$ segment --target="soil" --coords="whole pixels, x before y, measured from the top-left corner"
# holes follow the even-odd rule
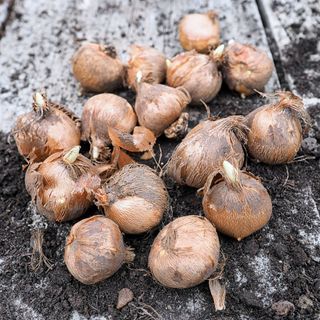
[[[191,214],[202,214],[201,199],[192,188],[175,185],[171,180],[165,179],[171,198],[171,206],[159,228],[147,234],[139,236],[125,236],[125,242],[136,250],[136,259],[131,265],[122,267],[115,275],[99,284],[92,286],[87,286],[80,283],[69,274],[63,261],[63,250],[66,236],[74,222],[59,224],[48,222],[37,214],[30,203],[30,198],[26,192],[24,185],[23,160],[19,156],[15,145],[7,135],[1,134],[0,150],[1,164],[0,214],[2,219],[0,230],[0,290],[2,298],[0,305],[0,319],[191,319],[278,319],[272,307],[274,303],[283,300],[291,302],[296,310],[289,312],[288,319],[318,319],[320,312],[320,271],[319,266],[320,256],[318,235],[319,225],[319,214],[317,207],[320,200],[320,160],[316,159],[294,162],[285,166],[269,166],[248,161],[247,169],[260,177],[271,195],[273,203],[273,216],[268,225],[260,231],[240,242],[235,241],[220,234],[222,250],[225,261],[224,278],[227,287],[226,310],[215,313],[207,282],[194,288],[182,290],[167,289],[156,283],[147,269],[147,259],[151,244],[159,229],[176,217]],[[262,102],[261,98],[253,97],[243,100],[224,89],[211,109],[214,114],[226,115],[240,112],[245,114]],[[43,264],[38,271],[33,271],[30,265],[32,249],[30,240],[35,229],[42,229],[44,233],[43,251],[53,265],[51,271]],[[130,288],[134,294],[135,299],[120,311],[116,309],[117,295],[122,288]],[[159,142],[164,156],[161,162],[166,162],[177,142],[172,143],[160,138]],[[192,118],[191,127],[200,119]],[[98,212],[92,209],[91,214]]]
[[[64,241],[75,221],[61,224],[52,223],[37,214],[24,187],[23,159],[19,156],[12,138],[6,134],[0,133],[0,240],[0,319],[34,320],[80,320],[131,319],[200,320],[222,319],[229,320],[242,319],[282,319],[278,302],[287,301],[288,311],[287,319],[320,319],[320,242],[319,238],[320,218],[319,214],[320,192],[320,127],[319,106],[313,106],[309,111],[313,119],[313,126],[298,159],[291,164],[280,166],[269,166],[255,163],[248,158],[246,166],[248,170],[261,177],[263,183],[270,193],[273,204],[273,216],[265,228],[240,242],[220,235],[222,251],[221,264],[225,264],[223,279],[227,287],[226,310],[215,313],[207,282],[184,291],[165,288],[155,282],[147,269],[147,260],[150,247],[159,230],[175,217],[191,214],[202,215],[201,200],[194,189],[177,185],[165,177],[165,181],[171,198],[170,208],[158,229],[140,236],[124,236],[126,244],[135,249],[136,257],[131,265],[124,266],[113,276],[100,284],[89,286],[81,284],[70,275],[63,261]],[[316,53],[315,39],[295,39],[288,51],[288,59],[282,62],[273,39],[268,35],[282,89],[292,84],[287,81],[286,74],[294,75],[295,84],[302,93],[316,93],[318,81],[307,84],[308,77],[302,72],[306,69],[314,70],[320,65],[308,60],[308,56]],[[223,87],[217,98],[209,105],[213,115],[246,114],[265,102],[258,95],[243,100]],[[24,108],[26,104],[11,98],[24,95],[23,82],[29,91],[32,70],[23,71],[32,64],[28,59],[25,66],[18,59],[11,71],[25,76],[24,80],[11,79],[15,89],[7,100],[16,107]],[[32,236],[38,229],[44,233],[43,251],[52,264],[51,270],[44,264],[36,271],[31,269],[32,245]],[[160,137],[156,149],[158,159],[160,144],[163,156],[159,162],[166,163],[178,141],[172,142]],[[134,300],[120,310],[116,309],[118,292],[123,288],[130,288],[134,294]],[[206,116],[205,109],[200,114],[196,108],[189,108],[191,128]],[[58,74],[64,79],[54,78],[58,88],[61,80],[71,93],[75,91],[75,84],[69,80],[72,75]],[[70,9],[70,19],[51,23],[60,27],[74,22],[77,11],[76,6]],[[22,23],[17,29],[19,41],[29,40],[28,28],[24,28]],[[0,38],[4,33],[5,25],[4,20],[9,21],[10,8],[5,19],[0,19]],[[132,103],[135,97],[129,91],[117,92]],[[27,8],[18,8],[13,19],[19,20]],[[7,87],[0,88],[0,92],[10,92],[8,81]],[[85,217],[98,213],[93,208]],[[44,60],[38,59],[38,71]],[[64,43],[69,43],[69,38],[62,38]],[[69,102],[71,98],[66,96],[63,102]],[[57,43],[57,51],[64,45]],[[0,4],[13,2],[0,0]],[[319,80],[317,73],[313,79]],[[67,85],[64,77],[69,77]],[[153,162],[147,163],[155,168]],[[298,26],[292,26],[300,32]],[[79,39],[83,36],[79,30]],[[73,51],[74,45],[68,49]]]

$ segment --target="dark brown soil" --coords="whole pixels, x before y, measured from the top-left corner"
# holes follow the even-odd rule
[[[136,256],[134,263],[129,266],[124,266],[111,278],[97,285],[91,286],[82,285],[69,274],[63,261],[63,250],[65,238],[74,222],[61,224],[52,223],[42,219],[32,210],[24,185],[23,161],[19,156],[13,142],[8,143],[8,136],[1,134],[0,147],[1,170],[0,177],[1,188],[0,193],[0,214],[2,222],[0,228],[0,291],[1,295],[0,308],[0,319],[76,319],[79,314],[87,318],[91,316],[105,316],[97,319],[183,319],[278,319],[271,307],[276,301],[287,300],[294,304],[296,310],[288,315],[287,319],[319,319],[320,309],[319,293],[320,295],[319,241],[313,245],[311,239],[318,234],[319,228],[314,222],[318,215],[317,206],[320,200],[320,159],[297,162],[284,166],[270,166],[248,162],[247,169],[261,177],[273,200],[273,216],[269,224],[262,230],[240,242],[235,241],[227,237],[220,235],[223,253],[226,259],[224,276],[227,286],[226,311],[215,313],[207,283],[202,284],[194,288],[183,290],[168,289],[156,284],[147,269],[147,259],[151,244],[158,230],[139,236],[125,236],[125,242],[135,248]],[[191,214],[202,214],[201,201],[194,189],[175,185],[166,178],[167,185],[171,198],[171,207],[161,226],[166,224],[175,217]],[[222,114],[245,113],[264,102],[256,96],[244,101],[224,89],[212,108],[213,114]],[[30,265],[32,249],[30,243],[32,232],[39,227],[44,229],[43,251],[53,264],[52,271],[43,266],[36,272],[32,271]],[[134,292],[135,299],[119,312],[115,307],[119,290],[126,287]],[[170,143],[164,139],[159,140],[164,155],[163,162],[168,159],[176,143]],[[200,119],[192,119],[192,127]],[[121,94],[130,98],[125,92]]]
[[[259,176],[270,193],[273,203],[273,216],[265,228],[239,243],[220,234],[222,251],[225,258],[224,280],[227,288],[226,311],[215,312],[207,283],[185,290],[167,289],[157,284],[152,278],[147,268],[147,259],[151,244],[159,229],[176,217],[191,214],[202,214],[201,201],[194,189],[176,185],[171,181],[165,179],[171,198],[171,207],[158,230],[139,236],[125,236],[125,242],[135,248],[136,260],[129,266],[123,266],[114,276],[99,284],[92,286],[82,285],[69,274],[63,261],[63,252],[65,239],[71,227],[77,221],[61,224],[51,223],[38,216],[31,205],[24,186],[23,160],[19,156],[15,146],[8,136],[0,133],[0,319],[13,320],[61,320],[147,319],[192,320],[281,319],[272,308],[273,303],[284,300],[294,304],[294,311],[288,314],[287,319],[320,319],[320,242],[319,238],[320,220],[319,214],[320,192],[320,126],[319,105],[309,109],[315,124],[310,133],[309,140],[305,140],[300,156],[312,156],[317,158],[292,163],[285,166],[270,166],[254,163],[248,159],[247,169]],[[294,76],[294,83],[300,92],[317,95],[319,88],[319,76],[310,72],[319,70],[319,62],[309,61],[309,56],[316,54],[319,28],[314,39],[294,38],[288,52],[288,59],[282,63],[277,52],[277,45],[269,38],[282,88],[289,87],[286,77],[287,72]],[[244,100],[224,89],[210,106],[213,114],[223,116],[234,114],[246,114],[265,102],[257,96]],[[31,240],[33,232],[40,228],[44,233],[43,251],[52,263],[52,270],[43,265],[38,271],[33,271],[30,265],[32,249]],[[134,292],[134,300],[120,311],[115,307],[119,290],[126,287]],[[163,153],[162,163],[166,162],[177,143],[161,138],[159,142]],[[0,1],[0,5],[7,4],[5,13],[0,20],[0,36],[4,33],[13,1]],[[1,92],[13,90],[13,95],[18,95],[17,79],[21,65],[12,76],[13,87],[0,88]],[[198,112],[190,108],[192,128],[200,120]],[[75,4],[70,10],[70,20],[72,27],[78,9]],[[68,22],[59,19],[61,35],[68,31]],[[77,41],[85,38],[78,24],[74,31]],[[133,102],[134,96],[126,91],[118,93]],[[23,19],[23,12],[14,11],[14,19]],[[297,34],[301,31],[299,25],[293,25]],[[60,49],[61,43],[69,41],[59,40],[56,46]],[[28,77],[25,77],[25,86],[30,86]],[[159,30],[168,31],[159,24]],[[52,72],[49,64],[47,73]],[[308,78],[315,79],[309,84]],[[97,212],[91,211],[86,217]],[[27,64],[32,64],[33,56]],[[308,68],[309,74],[303,73]],[[203,109],[202,118],[206,115]],[[52,14],[47,18],[52,20]],[[159,156],[158,144],[156,149]]]

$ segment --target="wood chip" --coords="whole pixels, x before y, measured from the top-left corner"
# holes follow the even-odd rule
[[[124,288],[120,290],[118,294],[118,299],[116,308],[119,310],[120,309],[127,305],[127,304],[133,300],[134,296],[133,292],[128,288]]]
[[[223,310],[225,309],[225,305],[226,289],[224,284],[222,285],[219,280],[220,279],[209,279],[209,286],[210,292],[214,302],[215,308],[216,311]]]
[[[272,304],[272,309],[278,317],[279,316],[287,316],[287,315],[295,310],[295,308],[294,304],[288,301],[282,300]]]

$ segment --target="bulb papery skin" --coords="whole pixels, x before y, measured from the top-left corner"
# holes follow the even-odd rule
[[[280,164],[287,163],[293,160],[300,148],[303,138],[301,120],[307,120],[308,116],[304,108],[302,100],[294,96],[289,98],[280,98],[279,102],[263,106],[255,110],[246,116],[247,120],[247,124],[250,129],[248,136],[248,149],[250,156],[259,161],[269,164]],[[289,93],[282,93],[285,95],[291,94]]]
[[[214,227],[206,218],[194,215],[190,215],[175,219],[161,230],[155,239],[151,248],[148,260],[148,265],[154,278],[164,286],[172,288],[189,288],[197,285],[209,278],[217,267],[219,257],[220,245],[217,233]]]
[[[33,161],[43,161],[49,156],[59,151],[71,148],[80,144],[80,121],[71,111],[60,105],[45,100],[45,106],[41,106],[41,110],[35,108],[35,105],[33,111],[20,115],[17,119],[13,130],[13,134],[19,153],[23,156]]]
[[[85,213],[89,206],[93,204],[93,197],[87,189],[100,187],[100,179],[96,173],[95,168],[87,158],[79,154],[76,160],[71,165],[63,160],[63,151],[52,155],[42,162],[38,163],[34,163],[29,166],[25,178],[25,182],[26,188],[36,206],[38,212],[46,217],[50,220],[60,222],[73,220]]]
[[[239,172],[239,182],[236,188],[231,183],[222,178],[213,183],[208,190],[204,193],[203,204],[205,215],[212,223],[216,228],[220,232],[236,239],[240,240],[250,235],[265,226],[271,217],[272,213],[272,204],[271,199],[267,191],[259,180],[250,174],[243,172]]]
[[[255,90],[259,91],[263,91],[265,86],[271,77],[274,67],[273,62],[264,51],[251,45],[243,44],[232,41],[234,42],[229,43],[223,54],[222,69],[223,76],[227,84],[230,89],[236,91],[242,95],[247,96],[255,93]]]
[[[190,131],[174,151],[168,163],[167,170],[167,174],[178,183],[187,185],[191,187],[200,188],[204,185],[210,173],[220,168],[224,160],[228,159],[232,164],[238,168],[242,167],[244,160],[244,152],[241,143],[234,130],[238,125],[243,126],[244,117],[238,116],[234,116],[223,119],[215,120],[207,120],[200,123]]]
[[[137,74],[140,70],[141,73],[140,82],[145,82],[153,84],[158,84],[164,82],[166,75],[166,58],[164,54],[158,50],[154,48],[145,46],[137,45],[131,45],[129,49],[130,53],[130,60],[128,61],[127,74],[127,82],[129,87],[135,91],[136,91]]]
[[[187,15],[180,21],[179,26],[179,37],[180,43],[183,48],[188,51],[194,49],[198,52],[203,53],[208,53],[211,48],[215,48],[219,44],[220,40],[220,27],[219,23],[218,18],[215,12],[211,11],[203,14],[196,13]]]
[[[85,43],[78,49],[72,58],[72,69],[75,77],[86,91],[99,93],[106,92],[111,92],[122,86],[125,72],[124,67],[120,60],[118,59],[113,47],[107,47],[93,43]]]
[[[160,136],[172,123],[176,121],[191,100],[189,93],[183,88],[174,88],[159,84],[140,83],[135,104],[135,109],[138,119],[139,124],[151,130],[156,136]]]
[[[145,165],[135,163],[126,165],[109,179],[103,187],[108,199],[108,203],[104,204],[99,204],[102,206],[107,217],[117,223],[122,231],[129,234],[139,234],[150,230],[159,224],[168,206],[168,200],[169,196],[164,183],[160,177],[149,167]]]
[[[181,53],[174,57],[169,64],[167,70],[167,82],[169,86],[176,87],[183,86],[189,93],[192,99],[192,104],[198,105],[201,104],[201,100],[205,102],[211,101],[218,93],[221,87],[222,81],[222,77],[215,62],[207,55],[197,53],[195,50]]]
[[[64,256],[64,260],[70,273],[79,281],[88,285],[97,283],[106,279],[113,275],[122,266],[126,259],[126,251],[121,232],[116,224],[112,221],[103,216],[96,215],[92,217],[82,220],[73,226],[68,237],[67,237]]]
[[[99,155],[111,142],[109,138],[108,129],[110,127],[117,129],[123,132],[129,133],[133,130],[137,123],[137,117],[132,107],[124,98],[111,94],[104,93],[91,97],[85,104],[82,114],[81,139],[90,142],[91,146],[91,155],[95,160]]]

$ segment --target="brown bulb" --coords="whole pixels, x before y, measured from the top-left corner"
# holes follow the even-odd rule
[[[309,116],[304,107],[302,99],[289,92],[279,92],[273,96],[278,100],[273,103],[260,107],[247,115],[247,123],[250,129],[248,136],[248,151],[252,157],[262,162],[269,164],[277,164],[286,163],[293,160],[301,146],[303,136],[300,121],[309,122]]]
[[[150,230],[159,224],[168,205],[168,194],[164,183],[160,177],[148,166],[140,164],[130,164],[125,166],[113,175],[96,195],[99,206],[102,206],[107,217],[117,223],[123,232],[131,234],[139,234]]]
[[[217,48],[215,52],[219,52],[215,59],[222,64],[222,71],[224,79],[230,89],[238,92],[243,96],[247,96],[256,92],[254,90],[263,91],[265,86],[271,77],[273,70],[273,62],[264,51],[251,45],[237,43],[239,42],[230,41],[222,54],[221,48]]]
[[[272,204],[271,199],[267,191],[259,180],[254,176],[246,172],[241,172],[230,164],[228,161],[224,161],[222,173],[213,173],[208,179],[205,186],[203,202],[203,207],[206,217],[211,221],[218,231],[234,238],[240,240],[250,235],[265,226],[271,217],[272,211]]]
[[[145,82],[153,84],[157,84],[161,83],[165,80],[166,72],[166,58],[163,53],[151,47],[136,45],[131,45],[129,49],[130,55],[130,60],[128,61],[127,74],[127,80],[128,86],[132,89],[136,91],[136,83],[137,73],[140,71],[142,75],[141,78],[141,82]]]
[[[74,76],[80,83],[83,88],[88,91],[100,93],[103,92],[111,92],[122,86],[124,75],[124,68],[116,53],[114,47],[101,45],[92,43],[85,43],[78,49],[72,58],[72,68]]]
[[[100,187],[100,179],[95,168],[88,159],[79,153],[80,147],[77,146],[68,151],[59,152],[52,155],[42,162],[30,164],[26,173],[25,180],[26,188],[36,206],[38,212],[46,217],[50,220],[59,222],[73,220],[83,215],[93,202],[93,197],[89,190]]]
[[[85,284],[94,284],[110,277],[126,262],[131,262],[134,258],[134,254],[130,249],[125,247],[122,236],[118,226],[112,221],[103,216],[98,215],[82,220],[73,226],[68,237],[67,237],[64,256],[64,260],[69,271],[77,280]]]
[[[65,149],[69,149],[80,144],[80,121],[73,113],[63,106],[48,101],[45,95],[37,92],[33,97],[33,111],[20,115],[17,119],[13,131],[14,138],[19,152],[21,155],[33,161],[42,161],[52,154]]]
[[[222,78],[213,59],[206,55],[198,53],[194,50],[188,52],[180,53],[167,63],[167,82],[169,86],[176,87],[182,86],[188,91],[191,96],[193,104],[201,104],[201,100],[205,102],[211,101],[217,94],[221,88]]]
[[[226,118],[213,121],[211,118],[200,123],[190,131],[174,151],[168,163],[167,174],[179,184],[185,184],[192,187],[199,188],[203,187],[209,174],[221,167],[223,161],[227,159],[240,169],[244,161],[244,154],[241,142],[245,140],[245,132],[247,129],[244,123],[245,118],[241,116],[231,116]]]
[[[219,257],[220,245],[217,233],[214,227],[206,218],[194,215],[177,218],[162,229],[155,239],[151,248],[148,260],[148,265],[155,279],[163,285],[167,287],[176,288],[189,288],[197,285],[209,278],[217,267]]]
[[[112,144],[108,132],[108,128],[112,127],[121,131],[122,132],[131,133],[135,126],[136,126],[137,120],[136,114],[130,104],[123,98],[113,94],[100,94],[90,98],[86,103],[83,109],[82,116],[82,132],[81,139],[89,141],[91,146],[90,153],[94,160],[101,158],[104,158],[107,152],[107,147]]]
[[[186,15],[179,23],[179,39],[182,47],[186,50],[190,50],[194,49],[201,53],[208,53],[211,48],[217,47],[220,41],[220,29],[219,22],[217,14],[213,11],[209,11],[208,13],[200,14],[199,13],[191,14]]]
[[[180,117],[183,111],[191,100],[188,92],[183,87],[173,88],[159,84],[140,83],[135,104],[135,109],[138,119],[139,124],[151,130],[156,136],[160,136],[167,128]]]

